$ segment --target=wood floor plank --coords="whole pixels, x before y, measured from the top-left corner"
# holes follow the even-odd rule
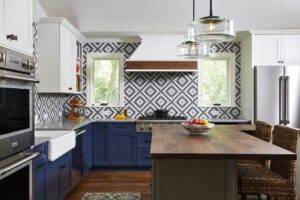
[[[151,172],[90,172],[80,184],[68,195],[67,200],[80,200],[86,192],[140,192],[142,195],[142,200],[151,200],[152,196],[151,188],[152,178]]]

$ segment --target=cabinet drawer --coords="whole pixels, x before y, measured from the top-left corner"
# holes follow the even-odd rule
[[[150,148],[141,148],[143,149],[138,149],[137,152],[137,161],[138,165],[149,166],[151,166],[152,163],[150,153]]]
[[[151,144],[152,134],[150,133],[145,133],[141,134],[137,134],[137,145],[139,148],[143,147],[141,148],[147,147],[145,148],[150,148]]]
[[[111,128],[113,132],[116,131],[122,131],[127,130],[134,131],[135,129],[135,123],[128,123],[122,122],[124,123],[113,123],[111,124]]]

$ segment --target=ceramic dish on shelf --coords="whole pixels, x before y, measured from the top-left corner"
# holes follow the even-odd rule
[[[207,133],[210,129],[214,128],[215,124],[211,123],[210,123],[207,125],[190,124],[188,123],[182,123],[183,127],[191,134],[195,135],[200,134],[207,134]]]

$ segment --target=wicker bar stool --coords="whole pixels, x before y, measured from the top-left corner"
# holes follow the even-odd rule
[[[271,162],[270,169],[261,167],[251,167],[247,166],[238,168],[238,183],[239,193],[242,194],[242,199],[246,199],[246,194],[266,194],[268,198],[273,197],[277,200],[295,200],[296,198],[295,180],[296,162],[295,160],[272,160]],[[273,144],[290,151],[296,153],[297,151],[297,139],[299,132],[299,130],[279,125],[275,125],[273,133]]]
[[[269,124],[265,122],[259,121],[257,121],[255,131],[253,136],[254,136],[267,142],[270,142],[271,140],[272,130],[272,126]],[[265,160],[239,160],[238,162],[237,160],[238,167],[250,166],[259,167],[268,167],[269,161]]]

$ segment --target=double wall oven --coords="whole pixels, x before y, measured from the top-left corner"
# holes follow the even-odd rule
[[[34,85],[37,81],[34,76],[34,67],[32,57],[8,51],[0,51],[0,199],[32,199],[32,159],[39,155],[30,151],[31,148],[34,144]]]

